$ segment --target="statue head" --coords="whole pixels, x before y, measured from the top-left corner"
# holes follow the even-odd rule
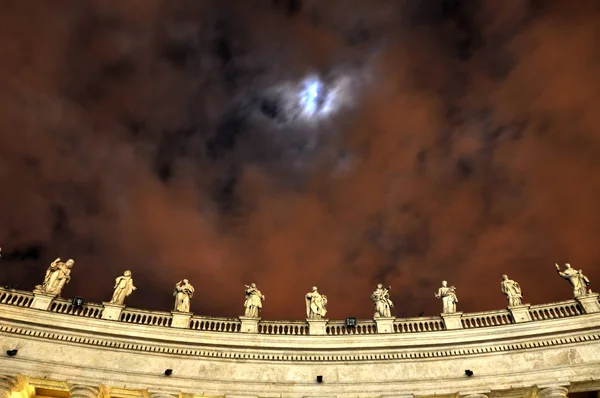
[[[124,272],[124,276],[130,277],[132,274],[130,270],[127,270]]]
[[[315,286],[313,286],[312,289],[313,292],[316,292],[317,291],[317,287]]]
[[[570,269],[571,267],[570,263],[566,263],[565,266],[566,269]]]
[[[502,277],[503,280],[507,280],[508,278],[509,277],[505,274],[503,274]]]
[[[256,288],[256,285],[253,281],[250,286],[254,288]]]
[[[442,285],[443,287],[447,287],[447,281],[443,280],[445,281],[442,281]]]
[[[69,259],[65,264],[68,268],[72,268],[74,264],[74,260],[73,259]]]
[[[378,284],[377,285],[377,289],[382,289],[383,285],[380,283]]]
[[[182,279],[184,280],[182,281],[184,284],[188,284],[190,282],[186,279]]]

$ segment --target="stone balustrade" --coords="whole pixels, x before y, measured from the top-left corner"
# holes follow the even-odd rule
[[[0,288],[0,303],[14,306],[38,308],[62,314],[93,318],[113,319],[127,323],[150,326],[167,327],[182,327],[194,330],[235,333],[242,331],[242,323],[239,319],[208,317],[189,314],[189,319],[182,325],[173,323],[173,317],[179,314],[174,313],[144,310],[112,305],[108,303],[99,304],[87,303],[80,306],[73,306],[69,300],[44,296],[43,307],[38,306],[35,301],[39,294],[10,289]],[[390,318],[391,326],[384,333],[411,333],[432,332],[460,328],[469,329],[508,325],[521,322],[549,320],[582,315],[586,312],[579,299],[538,305],[526,305],[500,310],[472,313],[442,314],[438,317]],[[310,335],[309,328],[305,321],[274,321],[259,319],[253,333],[276,335]],[[365,335],[381,333],[379,324],[374,320],[359,320],[355,326],[347,326],[344,321],[329,320],[324,323],[325,334],[333,336],[340,335]],[[598,302],[598,294],[587,297],[588,303],[590,297]],[[106,316],[109,310],[113,313],[112,317]],[[587,306],[596,312],[595,306]]]

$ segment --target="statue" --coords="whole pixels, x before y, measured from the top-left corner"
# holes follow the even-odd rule
[[[443,304],[443,313],[456,313],[456,304],[458,301],[456,294],[456,288],[453,286],[447,288],[447,281],[442,281],[442,287],[438,289],[438,292],[433,295],[440,300],[441,297]]]
[[[327,311],[326,307],[327,305],[327,296],[319,294],[317,287],[313,285],[312,292],[307,293],[305,297],[306,309],[307,317],[310,319],[322,319],[326,315]]]
[[[175,304],[174,311],[179,312],[190,313],[190,300],[193,296],[195,290],[193,286],[189,282],[187,279],[183,279],[183,280],[177,283],[174,290],[173,294],[175,298]]]
[[[123,305],[125,298],[129,296],[136,288],[133,284],[132,274],[130,270],[126,270],[123,276],[116,278],[113,295],[110,301],[111,304]]]
[[[75,260],[70,259],[63,263],[59,257],[52,262],[47,270],[43,284],[35,287],[34,291],[52,295],[60,295],[64,286],[71,280],[70,274]]]
[[[573,287],[573,293],[575,298],[587,295],[592,292],[587,288],[591,281],[583,274],[581,269],[577,271],[571,268],[570,264],[566,262],[564,272],[560,272],[560,266],[555,263],[555,266],[558,274],[563,278],[569,281],[569,282]]]
[[[502,275],[501,290],[508,298],[509,306],[518,306],[522,304],[522,298],[523,298],[521,289],[520,285],[516,281],[509,279],[507,275]]]
[[[391,286],[386,289],[383,288],[382,284],[377,284],[377,289],[372,293],[371,298],[375,305],[375,311],[374,318],[380,317],[391,318],[391,310],[394,306],[393,303],[389,297],[389,290],[391,290]]]
[[[259,312],[260,312],[262,308],[262,301],[265,300],[265,296],[257,289],[255,283],[251,283],[251,285],[245,285],[245,301],[244,305],[245,309],[245,317],[259,318]]]

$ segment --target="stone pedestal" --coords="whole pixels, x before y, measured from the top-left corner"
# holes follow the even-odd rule
[[[576,299],[583,309],[586,314],[592,313],[596,313],[600,312],[599,293],[595,293],[582,296],[576,298]]]
[[[309,335],[326,335],[326,328],[328,320],[329,319],[307,319],[307,321],[309,325]]]
[[[190,323],[192,315],[192,313],[188,313],[172,311],[172,318],[171,327],[178,328],[188,329],[190,327]]]
[[[386,318],[382,317],[375,317],[373,318],[376,324],[378,334],[389,333],[393,333],[393,325],[395,318],[395,317]]]
[[[30,306],[30,308],[38,309],[43,310],[48,310],[53,300],[56,296],[57,295],[52,295],[44,293],[34,291],[34,298]]]
[[[524,305],[516,306],[511,306],[507,307],[511,314],[515,322],[515,323],[519,323],[532,321],[531,317],[529,312],[530,304],[522,304]]]
[[[115,304],[107,302],[103,302],[104,309],[102,315],[101,319],[112,320],[120,320],[121,314],[125,306],[123,305]]]
[[[540,388],[537,394],[538,398],[566,398],[568,395],[568,389],[564,386],[550,386],[548,387]]]
[[[240,332],[245,333],[254,333],[254,334],[258,333],[258,324],[261,318],[257,318],[240,316],[239,318],[241,322],[241,328]]]
[[[461,321],[462,313],[463,312],[456,312],[454,313],[442,313],[441,315],[443,319],[446,331],[447,330],[463,329]]]

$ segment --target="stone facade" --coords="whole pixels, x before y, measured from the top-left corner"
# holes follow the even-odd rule
[[[571,393],[600,390],[600,315],[597,295],[586,296],[584,306],[578,299],[536,306],[524,305],[504,310],[480,313],[454,313],[451,317],[385,318],[383,323],[374,320],[358,321],[356,327],[346,326],[345,322],[322,319],[317,326],[304,322],[277,322],[258,319],[247,327],[248,319],[225,319],[167,312],[156,312],[106,306],[111,316],[104,316],[105,306],[91,303],[76,308],[66,300],[54,298],[47,308],[32,307],[34,295],[28,292],[0,289],[0,398],[60,397],[103,398],[245,397],[344,397],[396,397],[491,398],[500,397],[563,398]]]

